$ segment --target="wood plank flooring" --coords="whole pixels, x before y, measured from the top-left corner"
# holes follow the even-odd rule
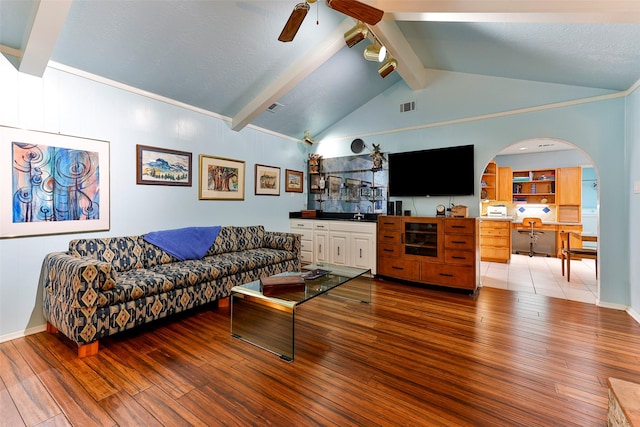
[[[589,304],[487,287],[474,296],[374,280],[371,306],[329,296],[316,298],[300,307],[296,314],[296,341],[295,362],[286,363],[273,354],[230,336],[229,308],[201,309],[101,341],[99,355],[78,360],[75,346],[59,335],[40,333],[0,344],[0,425],[151,426],[244,426],[248,425],[297,426],[606,426],[608,376],[640,384],[640,325],[626,313]]]

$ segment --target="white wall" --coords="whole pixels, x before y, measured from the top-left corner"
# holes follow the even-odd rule
[[[254,167],[256,163],[279,167],[283,179],[285,168],[306,171],[307,148],[301,144],[250,128],[237,132],[231,131],[229,122],[97,82],[49,68],[42,79],[18,73],[0,54],[0,125],[109,141],[111,171],[111,230],[104,232],[4,239],[0,239],[0,341],[22,335],[25,331],[41,329],[44,323],[41,306],[41,289],[37,286],[42,259],[49,252],[66,250],[70,239],[81,237],[142,234],[149,231],[195,225],[241,225],[262,224],[269,230],[288,230],[288,212],[303,209],[306,203],[306,193],[285,193],[282,179],[280,196],[255,196],[254,191]],[[193,186],[187,187],[136,185],[136,144],[140,144],[191,152],[193,156]],[[245,160],[245,201],[198,201],[198,154]],[[10,209],[10,201],[2,200],[2,210]],[[11,167],[6,159],[0,159],[0,167]]]
[[[627,147],[629,163],[629,189],[627,193],[630,199],[629,210],[629,216],[631,220],[628,225],[628,232],[631,237],[629,243],[629,254],[631,261],[630,266],[629,283],[630,303],[634,317],[640,321],[640,261],[640,220],[640,194],[634,191],[634,185],[640,185],[640,86],[631,95],[627,97],[626,112]]]

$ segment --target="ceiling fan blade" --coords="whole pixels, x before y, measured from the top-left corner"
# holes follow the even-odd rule
[[[355,19],[366,23],[370,25],[375,25],[381,20],[384,14],[384,11],[356,0],[327,0],[327,4],[331,8]]]
[[[310,8],[309,4],[305,2],[297,4],[294,8],[279,37],[278,40],[284,42],[289,42],[293,40],[303,21],[305,19],[306,15]]]

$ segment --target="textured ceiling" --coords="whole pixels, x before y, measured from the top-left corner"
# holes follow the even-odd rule
[[[365,1],[386,11],[383,21],[372,29],[387,46],[400,62],[398,70],[382,80],[376,71],[378,64],[363,60],[362,51],[368,40],[349,50],[341,36],[355,21],[327,7],[322,0],[313,5],[294,41],[286,44],[276,40],[296,1],[214,1],[60,0],[0,0],[0,50],[22,71],[37,74],[39,60],[52,61],[232,118],[235,131],[252,124],[299,140],[307,129],[315,136],[398,82],[420,91],[430,69],[434,69],[624,91],[640,80],[640,2],[607,0],[510,1]],[[265,111],[274,101],[284,105],[276,113]]]

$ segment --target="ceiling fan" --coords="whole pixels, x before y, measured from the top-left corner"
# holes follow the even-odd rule
[[[384,12],[381,10],[357,0],[327,0],[327,5],[331,8],[357,20],[362,21],[370,25],[375,25],[382,19]],[[308,12],[310,8],[310,4],[316,2],[316,0],[307,0],[296,5],[277,40],[284,42],[289,42],[293,40]]]

